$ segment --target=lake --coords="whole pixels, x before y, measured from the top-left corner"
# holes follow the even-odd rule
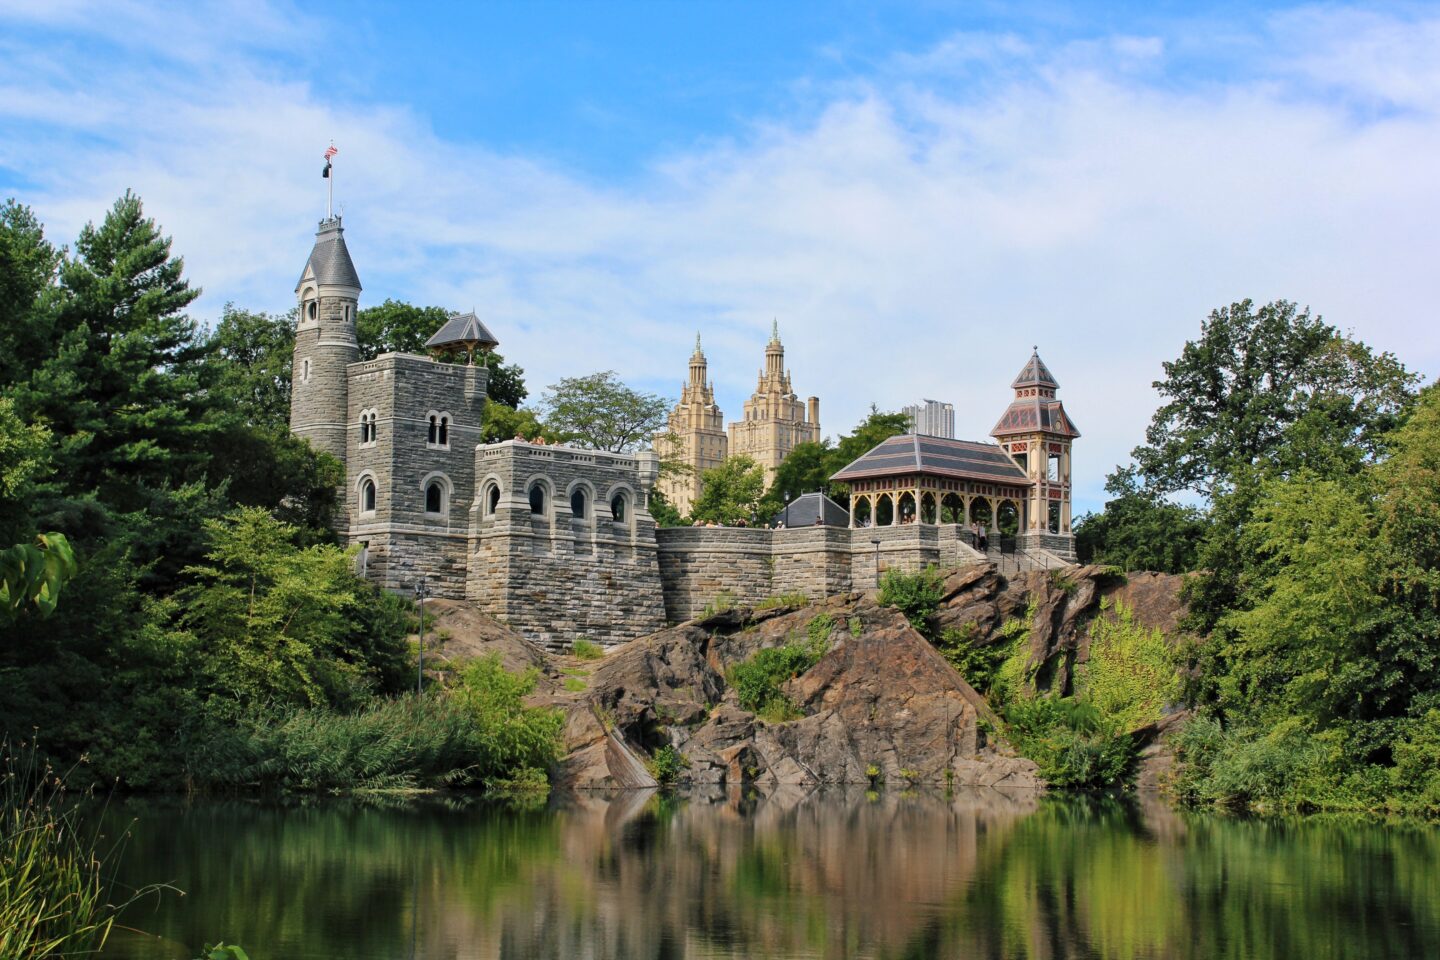
[[[104,955],[112,960],[191,960],[205,941],[239,942],[254,960],[445,958],[1012,958],[1416,958],[1440,956],[1440,830],[1432,826],[1253,820],[1179,814],[1160,804],[968,790],[945,795],[798,790],[770,795],[681,799],[647,792],[557,801],[527,811],[455,796],[389,803],[125,800],[111,804],[109,821],[131,825],[118,872],[124,884],[167,882],[176,888],[132,905],[123,922],[146,933],[117,931]]]

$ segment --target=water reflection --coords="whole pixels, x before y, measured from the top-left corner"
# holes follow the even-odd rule
[[[1440,955],[1440,900],[1435,891],[1440,834],[1433,828],[1231,821],[1177,816],[1166,808],[974,790],[948,797],[825,791],[683,799],[643,793],[575,799],[530,812],[461,801],[392,805],[131,802],[111,812],[135,820],[122,872],[131,881],[167,880],[187,891],[130,913],[128,923],[160,936],[118,935],[106,956],[139,960],[187,960],[203,941],[223,937],[246,944],[255,960],[333,957],[373,958],[970,957],[1236,958],[1415,957]]]

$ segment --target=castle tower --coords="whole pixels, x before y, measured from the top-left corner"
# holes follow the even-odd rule
[[[345,461],[347,436],[348,365],[358,360],[359,351],[354,322],[362,287],[344,240],[340,217],[331,217],[320,222],[316,240],[296,288],[299,312],[292,371],[291,432],[310,441],[312,446]]]
[[[683,515],[688,513],[699,496],[703,472],[720,464],[728,454],[728,439],[724,430],[723,413],[715,402],[713,384],[707,380],[707,362],[697,332],[695,349],[689,361],[689,376],[678,403],[670,413],[666,429],[655,436],[655,449],[666,462],[682,465],[685,469],[668,473],[658,482],[658,488],[667,501]]]
[[[778,333],[778,323],[772,323],[772,336],[765,349],[765,367],[760,373],[756,391],[744,405],[744,419],[729,425],[729,455],[746,455],[765,468],[767,484],[773,481],[776,469],[795,446],[803,442],[815,442],[820,439],[819,398],[810,396],[807,404],[802,404],[792,389],[790,372],[785,369],[784,348]],[[794,497],[806,491],[789,491]]]
[[[1039,357],[1037,349],[1012,384],[1016,397],[990,433],[1026,474],[1032,485],[1021,519],[1020,536],[1022,548],[1034,547],[1048,550],[1068,559],[1074,559],[1074,539],[1071,530],[1072,467],[1071,462],[1072,441],[1081,435],[1056,396],[1059,384]]]

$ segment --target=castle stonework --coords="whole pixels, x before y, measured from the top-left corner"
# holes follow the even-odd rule
[[[1015,382],[1016,400],[993,432],[1001,446],[909,436],[886,441],[845,469],[855,475],[848,525],[785,529],[657,528],[647,508],[661,468],[657,453],[616,454],[522,441],[481,443],[489,371],[398,352],[362,361],[354,326],[361,287],[337,217],[322,221],[299,283],[291,430],[345,463],[336,523],[364,575],[383,588],[407,593],[423,582],[430,596],[467,600],[536,641],[557,648],[582,636],[610,646],[696,615],[720,595],[751,603],[786,592],[814,598],[873,587],[883,569],[917,570],[929,564],[952,565],[984,559],[967,524],[979,522],[999,534],[1007,507],[1019,514],[1022,541],[1032,550],[1026,564],[1073,557],[1069,527],[1070,443],[1078,434],[1055,398],[1056,384],[1036,355]],[[778,334],[772,336],[758,390],[726,437],[698,341],[688,381],[667,434],[687,437],[686,455],[706,470],[731,453],[747,453],[772,472],[796,444],[819,439],[818,399],[803,408],[791,389]],[[426,347],[473,352],[499,345],[477,316],[452,316]],[[698,494],[698,470],[690,486],[665,488],[678,507]],[[857,504],[865,506],[867,523],[857,520]]]
[[[647,489],[658,468],[658,457],[648,450],[634,456],[512,441],[478,447],[474,452],[480,494],[471,512],[469,544],[470,570],[464,595],[480,608],[537,641],[556,647],[579,636],[609,645],[653,632],[666,625],[657,559],[655,524],[645,509]]]
[[[743,420],[729,424],[729,456],[746,455],[764,468],[767,487],[771,483],[780,464],[799,443],[820,441],[819,397],[808,397],[808,406],[801,403],[792,388],[790,374],[784,364],[784,349],[778,334],[778,325],[772,325],[772,336],[765,349],[765,366],[760,373],[756,391],[744,405]]]

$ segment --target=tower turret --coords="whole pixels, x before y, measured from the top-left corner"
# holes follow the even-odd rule
[[[344,461],[346,457],[347,423],[347,366],[360,358],[355,323],[361,284],[343,238],[343,228],[339,216],[321,220],[315,242],[296,288],[299,312],[292,371],[291,432],[308,440],[312,446]]]
[[[1056,396],[1059,385],[1039,356],[1038,347],[1012,384],[1016,397],[990,433],[1025,472],[1032,485],[1020,527],[1023,544],[1050,550],[1068,559],[1073,558],[1073,535],[1071,531],[1071,446],[1080,433]]]

